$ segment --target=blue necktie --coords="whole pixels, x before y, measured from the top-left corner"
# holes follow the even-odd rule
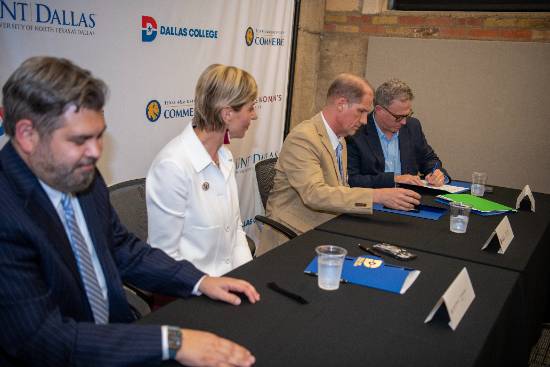
[[[108,305],[102,293],[92,262],[91,256],[86,243],[80,230],[76,220],[73,207],[71,203],[69,195],[64,194],[61,201],[64,212],[70,240],[71,246],[73,250],[87,295],[88,301],[92,310],[94,318],[96,324],[104,324],[108,323],[109,317]]]
[[[342,183],[344,183],[344,172],[342,158],[342,153],[343,147],[340,141],[336,149],[336,154],[338,165],[340,175]]]

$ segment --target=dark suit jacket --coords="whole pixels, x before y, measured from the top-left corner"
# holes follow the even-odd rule
[[[58,214],[36,178],[9,142],[0,152],[0,365],[64,366],[75,365],[103,366],[154,365],[159,364],[162,352],[160,327],[129,324],[133,320],[121,283],[127,281],[141,288],[176,296],[188,296],[203,273],[187,262],[177,262],[160,250],[154,249],[127,231],[120,222],[110,203],[108,191],[99,172],[88,190],[77,195],[107,282],[110,314],[110,325],[95,325],[70,244]]]
[[[385,173],[385,161],[382,148],[373,117],[373,111],[368,117],[368,123],[364,125],[351,137],[347,137],[348,153],[348,182],[351,187],[368,187],[375,188],[395,186],[394,173]],[[419,173],[425,175],[430,173],[437,163],[442,172],[450,179],[450,177],[443,167],[441,161],[427,142],[418,119],[409,117],[406,124],[399,131],[399,141],[400,157],[402,174],[408,174],[415,175]]]

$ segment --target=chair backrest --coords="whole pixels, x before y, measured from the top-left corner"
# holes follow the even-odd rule
[[[268,197],[274,183],[275,171],[274,167],[277,161],[277,158],[269,158],[259,162],[255,165],[256,177],[261,198],[265,210],[267,202]]]
[[[145,197],[145,178],[140,178],[119,183],[109,187],[110,196],[111,202],[117,213],[122,223],[129,231],[133,233],[139,238],[145,241],[147,240],[148,230],[147,211]]]

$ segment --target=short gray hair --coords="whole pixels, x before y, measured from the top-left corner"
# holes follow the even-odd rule
[[[23,62],[12,74],[2,88],[4,113],[4,126],[6,134],[12,138],[15,133],[16,122],[22,119],[30,119],[40,136],[48,136],[62,125],[62,116],[69,106],[76,106],[77,110],[82,107],[100,112],[104,106],[108,89],[103,81],[92,76],[88,70],[83,69],[64,58],[44,57],[32,57]]]
[[[376,89],[375,96],[375,103],[382,106],[387,107],[391,104],[393,100],[412,100],[414,97],[413,93],[410,87],[404,82],[398,79],[393,78],[387,81],[382,84]]]

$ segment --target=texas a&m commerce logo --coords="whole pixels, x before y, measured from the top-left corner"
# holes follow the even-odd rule
[[[194,114],[194,98],[179,97],[177,98],[160,99],[160,101],[156,99],[152,99],[146,104],[145,113],[146,117],[150,122],[155,123],[161,118],[166,120],[177,119],[191,119]]]
[[[147,103],[146,108],[146,115],[147,119],[151,122],[156,122],[159,118],[161,115],[161,107],[160,103],[156,100],[152,100]]]
[[[285,42],[285,31],[279,30],[269,30],[257,28],[258,27],[254,28],[250,25],[245,32],[245,42],[247,46],[263,46],[280,47],[284,46]]]

